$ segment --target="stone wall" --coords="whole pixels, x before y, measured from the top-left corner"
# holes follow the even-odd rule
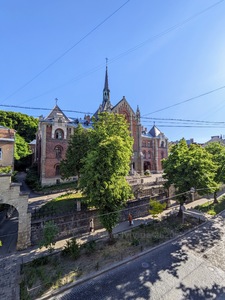
[[[103,227],[102,226],[97,216],[98,213],[97,210],[86,210],[82,211],[77,211],[71,214],[55,217],[51,217],[40,220],[33,220],[31,223],[31,244],[38,244],[42,237],[44,224],[46,221],[53,220],[59,229],[59,233],[57,236],[58,240],[68,237],[76,236],[89,231],[89,221],[92,217],[94,220],[94,225],[95,229],[99,229]],[[128,220],[128,213],[130,212],[134,218],[142,217],[148,215],[149,205],[149,196],[144,198],[128,202],[126,207],[121,211],[119,221],[120,222]],[[155,199],[159,198],[157,196]]]
[[[11,183],[11,175],[9,174],[0,174],[0,204],[8,204],[14,207],[18,212],[18,229],[17,250],[19,250],[26,249],[30,244],[30,236],[31,226],[30,215],[28,212],[28,194],[24,194],[20,193],[20,184],[16,183]]]

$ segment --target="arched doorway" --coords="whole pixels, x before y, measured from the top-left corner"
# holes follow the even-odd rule
[[[149,161],[144,161],[144,166],[143,167],[144,171],[149,170],[151,170],[151,165]]]
[[[15,207],[8,204],[0,204],[0,238],[2,246],[0,248],[0,255],[3,255],[8,254],[15,251],[16,249],[17,242],[18,236],[18,217],[19,215],[17,210]]]
[[[30,240],[31,232],[31,215],[28,211],[28,194],[22,194],[20,191],[20,183],[11,183],[11,174],[0,174],[0,205],[8,205],[8,206],[17,219],[18,228],[17,232],[18,232],[17,238],[16,249],[19,250],[26,249],[31,244]],[[17,218],[15,214],[17,211]],[[16,209],[11,209],[11,207],[15,208]],[[16,222],[16,219],[13,220]]]

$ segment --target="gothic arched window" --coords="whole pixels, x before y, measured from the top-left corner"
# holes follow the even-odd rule
[[[146,151],[143,151],[143,158],[146,159]]]
[[[146,141],[142,141],[142,147],[146,147]]]
[[[57,145],[54,150],[55,150],[56,158],[59,159],[62,157],[62,153],[63,149],[61,146]]]
[[[57,165],[55,167],[55,175],[58,176],[60,175],[60,167],[61,166]]]

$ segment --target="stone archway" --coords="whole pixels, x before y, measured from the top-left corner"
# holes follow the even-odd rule
[[[11,174],[0,174],[0,204],[8,204],[16,208],[18,212],[18,233],[17,246],[17,250],[22,250],[26,248],[31,245],[30,239],[31,235],[31,215],[28,211],[28,194],[20,193],[20,183],[11,183]]]

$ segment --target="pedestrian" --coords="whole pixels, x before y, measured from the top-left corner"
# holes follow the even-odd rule
[[[129,226],[133,225],[133,219],[131,213],[129,213],[128,216]]]
[[[94,223],[93,219],[90,219],[89,228],[89,232],[90,234],[93,230],[94,232]]]

